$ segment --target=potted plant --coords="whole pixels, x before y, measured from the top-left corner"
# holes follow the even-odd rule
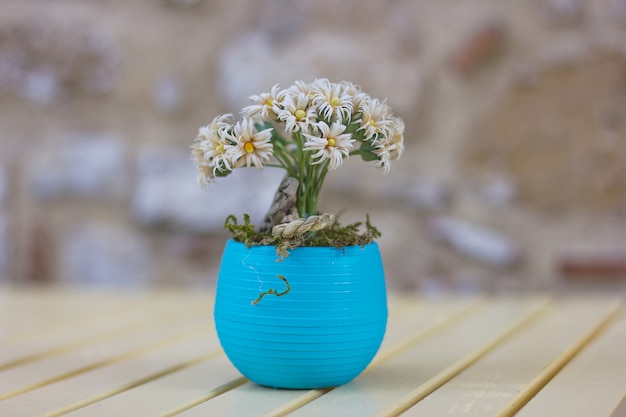
[[[209,126],[201,127],[192,147],[201,185],[207,186],[218,177],[225,177],[239,167],[270,167],[284,169],[286,173],[263,224],[256,228],[245,214],[241,225],[233,215],[227,217],[225,226],[234,236],[227,242],[222,258],[217,284],[214,317],[220,342],[231,362],[247,377],[258,384],[283,388],[319,388],[344,384],[358,375],[372,360],[383,339],[387,318],[387,305],[383,266],[378,246],[373,240],[381,235],[367,217],[366,222],[340,226],[333,215],[318,212],[318,197],[328,173],[341,167],[348,158],[357,156],[388,173],[391,162],[402,155],[404,125],[401,119],[394,116],[386,102],[371,97],[350,82],[333,83],[327,79],[317,79],[311,83],[299,81],[285,90],[275,85],[270,92],[250,97],[255,103],[242,109],[242,120],[235,122],[231,114],[216,117]]]

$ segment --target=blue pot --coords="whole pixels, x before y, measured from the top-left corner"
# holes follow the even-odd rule
[[[260,246],[247,248],[244,244],[229,240],[223,255],[218,279],[214,315],[218,336],[225,353],[236,368],[250,380],[261,385],[279,388],[310,389],[342,385],[350,381],[363,371],[373,358],[382,342],[387,322],[387,303],[383,267],[378,245],[374,242],[363,248],[357,246],[338,249],[327,247],[303,247],[292,250],[282,262],[278,262],[274,247]],[[261,292],[273,292],[265,295],[259,300]]]

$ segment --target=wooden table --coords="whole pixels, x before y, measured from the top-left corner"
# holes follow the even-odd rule
[[[370,367],[351,384],[328,390],[275,390],[251,384],[232,367],[220,348],[212,323],[212,293],[208,291],[160,291],[147,293],[10,290],[0,290],[0,416],[185,416],[396,416],[545,416],[590,417],[626,415],[626,316],[616,299],[597,297],[550,299],[539,297],[477,298],[467,297],[420,298],[390,297],[390,319],[384,343]]]

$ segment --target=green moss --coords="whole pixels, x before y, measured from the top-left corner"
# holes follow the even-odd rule
[[[381,236],[380,231],[371,224],[369,216],[367,214],[365,222],[358,222],[344,226],[336,222],[328,229],[315,232],[310,232],[290,238],[286,238],[256,231],[255,227],[251,224],[249,215],[244,214],[243,224],[239,224],[236,217],[232,215],[228,216],[225,223],[225,229],[229,230],[234,240],[243,243],[247,246],[274,246],[279,257],[288,257],[288,251],[298,247],[329,247],[342,248],[348,246],[365,246]]]

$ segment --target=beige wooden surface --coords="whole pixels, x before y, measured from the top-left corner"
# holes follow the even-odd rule
[[[128,293],[118,292],[86,292],[55,290],[0,289],[0,416],[238,416],[515,416],[616,416],[623,414],[626,389],[626,316],[617,297],[589,297],[550,299],[543,297],[446,297],[434,299],[390,295],[390,320],[383,345],[370,367],[349,385],[323,390],[275,390],[251,384],[234,369],[220,349],[212,322],[213,295],[209,291]]]

